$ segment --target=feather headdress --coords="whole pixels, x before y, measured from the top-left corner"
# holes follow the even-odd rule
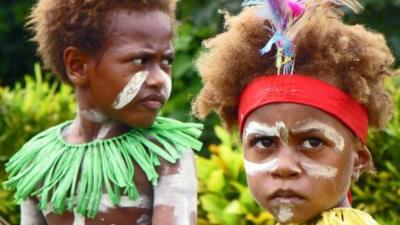
[[[326,5],[346,6],[355,12],[359,12],[363,8],[357,0],[245,0],[242,4],[243,6],[262,5],[260,13],[262,17],[268,20],[271,24],[271,28],[266,28],[271,31],[273,35],[264,47],[260,50],[261,54],[265,54],[271,51],[272,47],[275,45],[277,49],[276,60],[277,74],[293,74],[295,59],[295,45],[294,40],[297,34],[315,11],[316,8]]]

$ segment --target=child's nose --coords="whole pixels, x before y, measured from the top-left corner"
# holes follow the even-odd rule
[[[169,80],[167,79],[171,79],[169,74],[166,73],[162,68],[158,66],[153,66],[149,71],[149,75],[146,81],[146,84],[150,87],[155,87],[160,88],[165,85],[165,83]]]
[[[299,165],[297,153],[288,148],[283,148],[285,149],[280,149],[277,156],[278,162],[276,166],[272,169],[271,174],[273,177],[285,179],[290,179],[299,177],[301,173],[301,169]]]

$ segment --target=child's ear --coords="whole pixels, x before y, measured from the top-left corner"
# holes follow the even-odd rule
[[[373,167],[372,162],[372,157],[370,152],[366,145],[359,143],[357,146],[355,154],[355,157],[353,167],[352,179],[356,181],[364,171],[371,169]]]
[[[89,59],[88,55],[82,52],[82,51],[75,47],[67,47],[64,51],[63,60],[64,58],[64,63],[67,75],[69,79],[74,86],[86,86],[89,80],[89,76],[87,68],[88,68]]]

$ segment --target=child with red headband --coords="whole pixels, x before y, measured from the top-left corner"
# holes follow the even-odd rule
[[[384,77],[393,74],[389,67],[394,59],[382,35],[367,30],[359,25],[351,26],[343,24],[338,6],[344,5],[357,12],[362,8],[357,1],[298,1],[280,0],[259,1],[254,0],[243,3],[247,6],[238,16],[227,17],[227,31],[206,42],[205,46],[208,50],[199,57],[197,64],[205,85],[194,103],[194,110],[202,119],[211,111],[217,112],[227,127],[231,129],[238,125],[244,150],[244,163],[249,187],[256,201],[264,208],[271,212],[280,224],[378,224],[367,213],[352,208],[348,197],[351,181],[357,180],[361,173],[372,167],[371,155],[365,144],[368,127],[383,128],[391,116],[392,102],[383,85]]]

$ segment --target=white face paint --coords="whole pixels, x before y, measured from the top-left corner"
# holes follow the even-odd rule
[[[335,144],[335,148],[339,151],[343,151],[345,146],[344,139],[342,135],[334,128],[326,124],[322,123],[318,121],[311,121],[306,123],[302,126],[293,130],[293,132],[305,132],[309,131],[314,130],[321,132],[326,138]]]
[[[197,207],[197,183],[193,151],[183,153],[180,159],[177,173],[170,175],[161,176],[158,185],[154,189],[154,206],[170,206],[174,208],[174,225],[186,225],[191,224],[192,216],[196,213]]]
[[[141,71],[135,74],[134,74],[132,78],[121,92],[117,97],[113,105],[113,108],[117,109],[121,109],[131,102],[136,96],[141,88],[143,84],[146,80],[150,72],[146,71]]]
[[[293,210],[292,212],[293,205],[286,203],[284,203],[280,205],[278,211],[278,218],[277,218],[280,223],[286,223],[288,222],[292,219],[293,215]]]
[[[162,90],[163,93],[162,93],[165,97],[166,100],[169,99],[170,95],[171,95],[172,87],[172,81],[170,75],[169,75],[162,70],[161,71],[161,75],[163,80],[164,78],[165,90]]]
[[[287,127],[282,121],[276,122],[274,126],[270,126],[266,124],[262,124],[254,121],[252,121],[246,126],[244,134],[244,141],[246,141],[247,140],[249,135],[253,134],[257,136],[262,136],[277,137],[281,138],[282,141],[284,145],[288,145],[288,131]]]
[[[332,167],[325,165],[310,163],[300,162],[301,166],[306,172],[309,176],[315,177],[330,178],[334,178],[337,174],[337,168]]]
[[[97,123],[102,123],[107,121],[108,119],[108,117],[104,114],[100,112],[93,109],[88,109],[90,110],[78,110],[79,115],[83,118],[89,121]]]
[[[244,165],[246,173],[250,176],[255,174],[264,173],[269,173],[275,169],[275,168],[278,164],[278,159],[275,159],[269,160],[263,163],[255,163],[248,161],[245,158],[244,161]]]
[[[151,198],[147,196],[143,195],[142,195],[137,198],[139,199],[133,200],[129,199],[129,197],[125,196],[121,196],[120,201],[120,205],[119,203],[118,207],[123,208],[136,208],[149,209],[153,207],[152,205],[153,203]],[[101,198],[99,209],[99,212],[106,212],[110,209],[112,209],[116,208],[112,202],[108,194],[103,194]]]

